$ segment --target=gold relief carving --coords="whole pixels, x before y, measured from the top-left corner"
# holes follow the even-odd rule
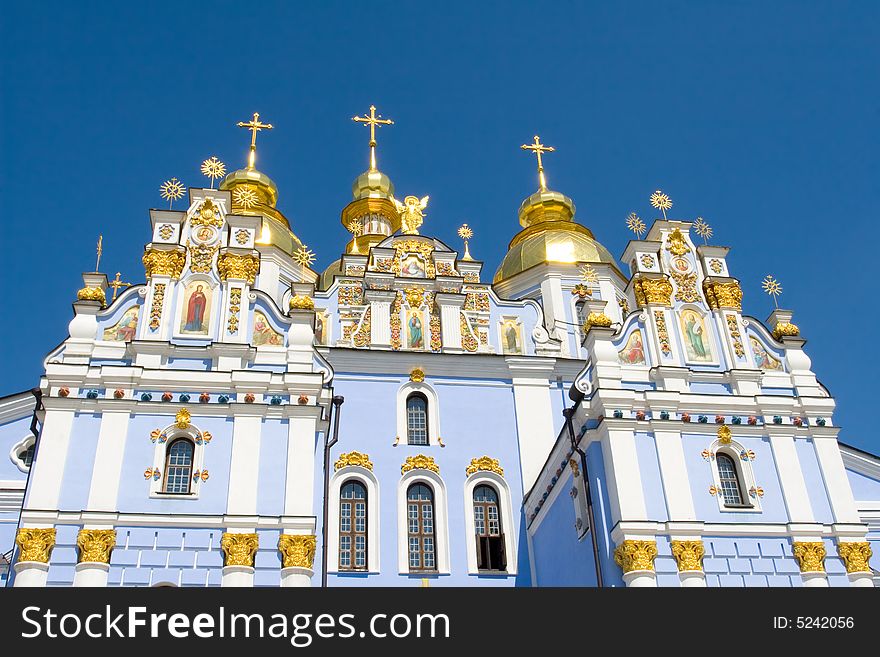
[[[702,562],[704,554],[704,546],[702,540],[671,540],[671,547],[672,553],[677,563],[679,572],[694,571],[703,571]]]
[[[650,540],[635,540],[627,539],[615,549],[614,553],[615,563],[622,568],[623,572],[627,573],[635,571],[653,571],[654,567],[653,563],[657,553],[656,541]]]
[[[816,542],[793,542],[792,546],[793,554],[797,561],[802,573],[817,572],[825,572],[824,561],[826,554],[824,543],[820,541]]]
[[[230,314],[228,322],[228,333],[232,335],[238,332],[239,317],[242,289],[240,288],[232,288],[230,291]]]
[[[260,268],[260,260],[259,255],[251,254],[240,255],[231,253],[224,253],[219,256],[218,261],[218,270],[220,274],[221,280],[234,279],[247,281],[249,285],[253,285],[256,276]]]
[[[583,328],[584,333],[588,333],[593,326],[606,328],[611,327],[612,321],[608,316],[603,313],[596,313],[590,312],[582,328]]]
[[[390,321],[391,346],[393,350],[398,350],[402,347],[401,330],[401,319],[400,314],[402,305],[403,297],[402,291],[398,290],[394,301],[391,308]]]
[[[657,328],[657,334],[662,354],[667,357],[671,355],[671,350],[668,331],[665,320],[665,315],[663,311],[655,311],[654,314],[655,321]]]
[[[466,470],[466,475],[469,476],[480,471],[488,471],[496,473],[502,476],[504,475],[504,471],[500,464],[498,459],[494,459],[488,456],[484,456],[479,458],[473,458]]]
[[[77,538],[77,546],[79,550],[79,563],[109,563],[111,553],[116,544],[116,531],[113,529],[83,529],[79,531]]]
[[[731,431],[729,427],[723,424],[717,431],[717,435],[719,443],[723,445],[727,445],[731,443],[732,438]]]
[[[460,313],[460,327],[462,342],[462,347],[465,351],[474,352],[478,350],[478,340],[473,334],[471,327],[464,313]]]
[[[356,283],[351,284],[341,284],[338,293],[338,300],[340,305],[361,305],[363,302],[363,295],[361,286]]]
[[[353,336],[353,342],[356,347],[362,347],[370,345],[371,335],[371,308],[367,308],[359,327]]]
[[[577,283],[572,289],[571,293],[573,296],[577,296],[582,299],[587,297],[592,296],[592,292],[589,286],[583,283]]]
[[[86,286],[78,290],[77,295],[77,299],[83,301],[96,301],[101,304],[102,308],[106,305],[106,296],[103,289],[96,287],[90,287]]]
[[[164,300],[164,293],[166,285],[163,283],[158,283],[154,285],[153,299],[151,307],[149,328],[154,331],[160,327],[161,314]]]
[[[738,327],[737,317],[733,314],[726,314],[725,316],[728,328],[733,344],[735,353],[738,358],[743,358],[745,355],[745,350],[741,338],[741,334]]]
[[[691,303],[699,301],[701,298],[696,286],[697,276],[694,272],[688,273],[684,273],[673,271],[671,274],[676,283],[676,294],[675,299],[679,301]]]
[[[316,548],[316,535],[305,535],[283,534],[279,537],[278,549],[282,556],[282,568],[296,567],[308,569],[312,569]]]
[[[864,572],[871,573],[872,570],[869,564],[869,560],[873,553],[869,542],[839,542],[837,546],[837,550],[840,557],[844,562],[848,573],[853,573]]]
[[[478,272],[470,271],[464,274],[464,281],[470,283],[479,283],[479,276]]]
[[[191,220],[191,225],[198,226],[214,226],[218,228],[222,228],[223,222],[217,207],[210,198],[206,198],[198,210],[193,216]]]
[[[190,426],[191,416],[190,412],[185,408],[181,408],[177,413],[175,419],[176,426],[180,429],[186,429]]]
[[[425,196],[420,199],[417,196],[405,196],[404,202],[402,203],[396,199],[392,198],[395,208],[400,216],[403,234],[411,234],[418,235],[418,229],[423,223],[426,208],[429,200],[429,196]]]
[[[258,535],[255,533],[235,533],[223,532],[221,540],[221,548],[225,557],[224,562],[224,566],[240,566],[253,567],[255,554],[259,546],[258,541]]]
[[[162,224],[159,228],[159,233],[160,237],[164,240],[168,240],[173,235],[174,229],[171,224]]]
[[[717,275],[721,274],[723,270],[722,261],[716,258],[714,258],[709,261],[709,266],[712,272]]]
[[[214,246],[210,246],[203,244],[194,244],[191,240],[186,244],[190,254],[190,271],[200,273],[206,273],[211,271],[214,256],[219,249],[219,244]]]
[[[623,317],[625,317],[629,314],[630,310],[628,300],[623,297],[618,297],[617,300],[618,305],[621,310]]]
[[[249,239],[249,231],[243,229],[239,229],[235,234],[236,241],[239,245],[243,245],[247,243]]]
[[[773,335],[776,340],[780,340],[783,336],[794,337],[799,335],[799,327],[792,323],[786,322],[779,322],[774,329]]]
[[[56,532],[55,527],[51,528],[23,528],[19,529],[16,535],[16,544],[19,548],[18,562],[31,562],[48,563],[51,551],[55,544]]]
[[[435,305],[431,313],[429,325],[430,329],[430,348],[434,351],[440,351],[442,348],[442,332],[440,314],[440,310]]]
[[[315,310],[314,302],[311,297],[299,295],[293,295],[289,301],[289,310]]]
[[[654,279],[646,278],[640,278],[635,281],[634,290],[637,304],[642,307],[648,304],[661,304],[667,306],[671,306],[672,285],[667,279],[663,278]]]
[[[421,307],[424,302],[424,295],[425,291],[421,288],[411,287],[404,290],[407,302],[410,308],[416,309]]]
[[[436,273],[432,255],[434,248],[431,243],[411,239],[409,240],[401,240],[394,243],[395,255],[391,270],[394,274],[399,276],[401,272],[402,262],[403,257],[409,253],[415,253],[422,257],[425,263],[425,276],[428,278],[435,278]]]
[[[367,454],[360,453],[356,451],[341,454],[334,465],[334,472],[344,467],[352,466],[361,467],[366,469],[372,471],[373,465]]]
[[[703,288],[710,309],[727,308],[741,310],[742,306],[742,291],[737,281],[723,282],[717,282],[704,279]]]
[[[484,292],[467,292],[465,297],[464,310],[487,312],[490,310],[490,303],[489,294]]]
[[[656,263],[652,255],[648,254],[642,254],[640,260],[642,267],[650,269],[655,267]]]
[[[417,469],[429,470],[439,474],[439,467],[435,462],[433,457],[421,455],[409,456],[401,467],[401,474]]]
[[[419,383],[423,382],[425,377],[425,373],[423,369],[419,368],[414,368],[410,373],[409,379],[413,382]]]
[[[173,279],[177,279],[183,270],[186,258],[184,252],[175,250],[163,250],[148,248],[145,252],[142,258],[147,278],[157,275],[168,276]]]
[[[689,252],[690,249],[680,229],[677,228],[668,235],[667,250],[677,256],[681,256]]]

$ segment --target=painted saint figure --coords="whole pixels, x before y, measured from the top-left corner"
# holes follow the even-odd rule
[[[694,351],[699,358],[704,358],[707,356],[703,340],[703,331],[702,326],[698,323],[694,314],[690,314],[686,319],[685,325],[688,339]]]
[[[283,345],[283,337],[272,328],[264,314],[255,311],[254,316],[254,325],[253,342],[254,346],[261,346],[268,345],[279,346]]]
[[[635,330],[624,347],[619,353],[619,359],[622,364],[645,364],[644,350],[642,340],[641,331]]]
[[[412,348],[423,348],[422,320],[416,315],[412,315],[408,323],[409,331],[409,346]]]
[[[680,316],[680,325],[685,346],[688,360],[700,362],[711,362],[713,358],[711,343],[703,318],[694,310],[684,310]]]
[[[504,353],[515,354],[522,354],[522,349],[520,343],[520,334],[516,322],[511,320],[506,320],[502,328],[503,338],[503,349]]]
[[[202,285],[198,285],[190,297],[187,308],[186,321],[184,328],[185,331],[192,331],[199,332],[203,331],[204,318],[207,301]]]

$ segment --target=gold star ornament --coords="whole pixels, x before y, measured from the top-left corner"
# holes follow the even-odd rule
[[[704,239],[704,243],[707,243],[709,238],[713,235],[713,230],[709,224],[705,222],[705,221],[702,217],[698,217],[694,225],[695,232]]]
[[[225,164],[215,156],[212,157],[203,161],[200,172],[211,180],[211,189],[213,189],[215,179],[223,177],[226,172]]]
[[[764,292],[773,297],[774,301],[774,305],[778,308],[777,298],[782,293],[782,286],[773,276],[768,274],[762,281],[762,288]]]
[[[644,221],[640,219],[636,213],[634,211],[628,215],[626,222],[628,229],[634,233],[639,239],[646,231],[646,225]]]
[[[169,201],[169,209],[171,209],[174,201],[180,199],[185,194],[185,188],[182,182],[175,177],[172,178],[164,182],[160,187],[160,193],[162,198]]]
[[[232,196],[233,202],[237,205],[246,209],[250,209],[257,205],[259,201],[259,198],[256,192],[252,189],[248,187],[237,187],[233,192]]]
[[[650,202],[653,207],[660,210],[663,214],[664,219],[666,219],[666,211],[670,209],[673,205],[673,203],[669,196],[660,190],[656,190],[650,197]]]
[[[304,276],[305,269],[311,265],[315,260],[315,253],[308,248],[305,244],[302,244],[298,250],[293,254],[293,258],[296,263],[300,264]]]

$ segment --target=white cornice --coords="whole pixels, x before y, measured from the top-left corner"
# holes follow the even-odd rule
[[[32,415],[36,407],[36,397],[29,391],[27,391],[0,398],[0,423],[15,420]]]
[[[880,483],[880,457],[858,450],[850,446],[843,444],[839,444],[842,459],[845,467],[857,473],[876,480]]]

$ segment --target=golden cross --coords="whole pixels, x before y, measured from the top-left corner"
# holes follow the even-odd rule
[[[121,273],[117,271],[115,279],[109,282],[108,286],[113,288],[113,293],[112,302],[116,299],[118,294],[119,288],[127,287],[131,286],[131,283],[123,282],[121,280]]]
[[[97,256],[95,272],[98,272],[99,268],[100,260],[103,252],[102,245],[102,235],[99,235],[99,239],[97,243]]]
[[[546,181],[542,160],[542,154],[546,152],[551,152],[555,151],[555,148],[540,143],[539,136],[535,135],[533,144],[524,144],[520,147],[524,150],[529,150],[534,152],[537,156],[538,169],[539,175],[540,188],[543,192],[547,190]]]
[[[376,127],[384,125],[393,125],[393,120],[387,119],[383,119],[375,113],[376,107],[371,105],[369,115],[351,117],[353,121],[362,123],[369,126],[370,130],[370,171],[376,171],[376,162],[375,149],[377,144],[376,139]]]
[[[273,129],[273,124],[264,124],[259,121],[259,113],[255,112],[253,118],[250,122],[238,122],[237,126],[246,128],[252,132],[252,139],[250,149],[248,165],[248,169],[254,169],[255,162],[256,144],[257,132],[263,129],[269,130]]]

